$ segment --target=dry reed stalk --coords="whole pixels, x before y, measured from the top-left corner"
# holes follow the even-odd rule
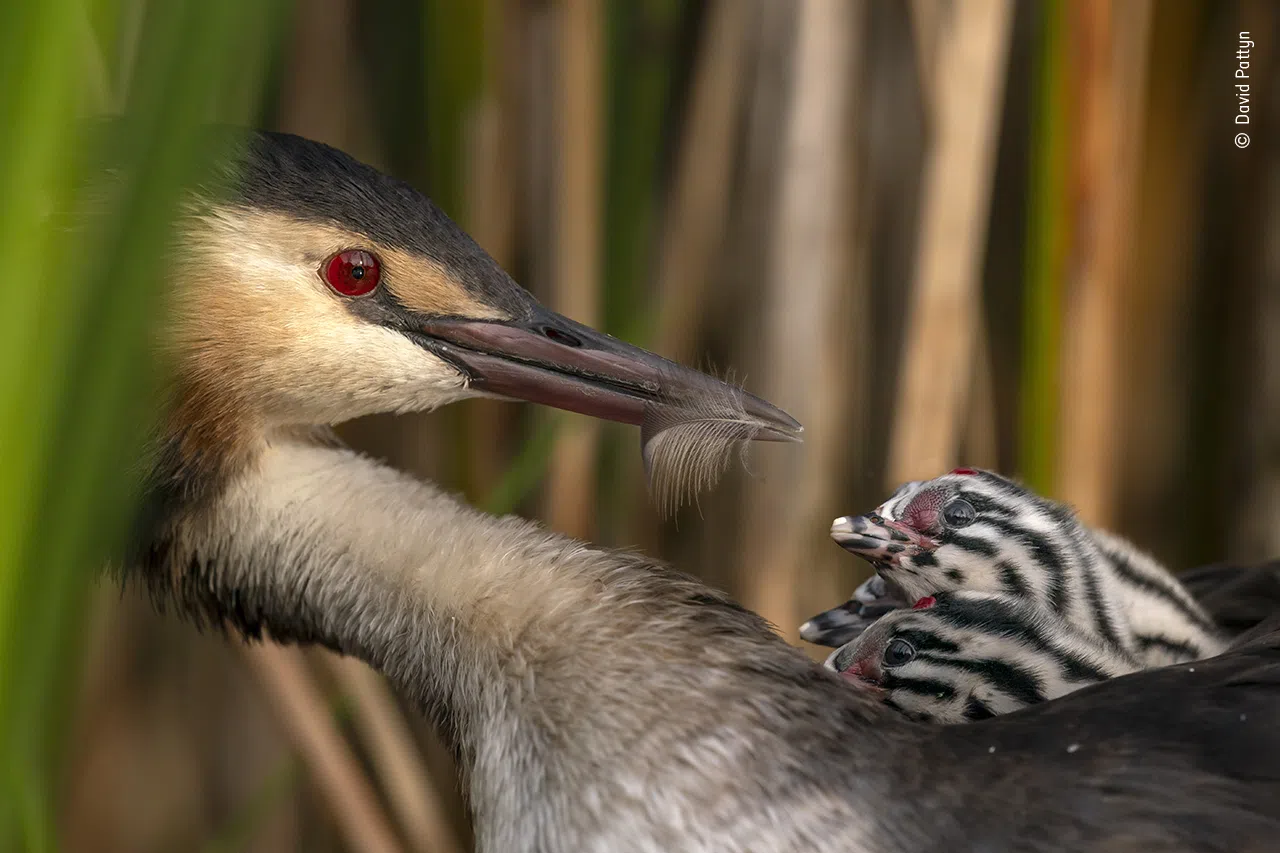
[[[408,849],[420,853],[460,853],[463,847],[447,817],[440,795],[434,786],[414,737],[385,679],[357,659],[322,652],[321,658],[347,696],[355,701],[355,727],[369,753],[395,816],[408,842]]]
[[[598,326],[601,320],[600,289],[602,194],[603,5],[600,0],[565,0],[559,7],[558,129],[556,205],[556,225],[551,300],[555,310],[586,324]],[[590,538],[595,526],[595,480],[600,432],[598,423],[584,417],[566,418],[550,461],[545,516],[553,529],[581,538]]]
[[[341,148],[347,143],[350,98],[335,96],[348,92],[351,66],[349,44],[351,10],[348,0],[301,0],[295,9],[293,33],[288,55],[288,67],[282,87],[279,123],[282,129]]]
[[[505,21],[503,0],[485,0],[485,86],[472,114],[468,117],[466,131],[468,143],[465,147],[467,178],[464,188],[466,217],[465,227],[478,244],[505,268],[510,269],[515,253],[515,209],[512,141],[517,117],[509,96],[507,56],[519,54],[518,45],[511,43],[519,36]],[[487,496],[501,478],[505,456],[501,450],[507,446],[507,418],[511,406],[495,401],[478,399],[467,402],[467,483],[472,495]]]
[[[722,249],[728,217],[738,128],[743,106],[748,50],[748,26],[756,6],[737,0],[715,0],[708,10],[701,42],[695,51],[690,91],[671,184],[660,221],[662,228],[653,302],[659,314],[653,338],[655,351],[679,363],[696,363],[699,327],[715,279],[715,258]],[[646,511],[627,514],[623,540],[651,549],[660,541],[661,515]],[[623,494],[642,492],[643,467],[637,462],[625,465]]]
[[[975,319],[973,366],[970,401],[963,433],[964,464],[984,468],[995,468],[998,464],[998,446],[996,432],[995,392],[986,322],[983,312],[979,311]],[[927,127],[936,127],[937,56],[942,30],[949,19],[950,6],[945,5],[943,0],[911,0],[910,14],[921,92]]]
[[[508,57],[520,54],[519,32],[507,24],[505,0],[482,0],[485,4],[483,41],[485,50],[482,89],[471,115],[467,116],[467,178],[464,190],[467,229],[482,247],[503,266],[509,266],[514,259],[515,233],[515,213],[513,132],[518,124],[511,81],[514,70]]]
[[[1125,291],[1131,286],[1130,249],[1135,235],[1132,226],[1144,113],[1151,0],[1090,0],[1068,7],[1075,19],[1073,31],[1079,53],[1072,64],[1080,73],[1081,129],[1076,182],[1082,205],[1071,218],[1080,225],[1074,274],[1066,292],[1057,480],[1061,498],[1075,506],[1087,523],[1108,526],[1115,523],[1118,492],[1119,374],[1123,366],[1118,351],[1123,331],[1121,313]]]
[[[1251,417],[1240,433],[1244,443],[1244,469],[1252,474],[1242,494],[1235,502],[1235,523],[1228,537],[1228,557],[1244,561],[1274,559],[1280,552],[1280,526],[1275,522],[1280,516],[1280,285],[1280,252],[1275,251],[1280,243],[1280,165],[1274,158],[1266,167],[1272,172],[1263,201],[1267,211],[1261,231],[1270,250],[1262,253],[1258,265],[1260,274],[1251,306],[1254,329],[1250,343],[1251,362],[1256,378],[1251,384],[1246,404]],[[1250,248],[1260,244],[1246,243]]]
[[[350,848],[365,853],[394,853],[401,848],[373,790],[334,722],[323,696],[312,679],[301,650],[265,643],[239,645],[245,659],[279,717],[280,723],[309,769],[312,780],[328,804],[335,822]]]
[[[963,435],[964,458],[959,460],[962,464],[973,467],[996,469],[999,464],[996,415],[995,384],[990,358],[990,344],[985,320],[979,315],[975,330],[970,400]]]
[[[1235,504],[1236,521],[1228,538],[1228,557],[1244,561],[1273,560],[1280,552],[1280,526],[1275,522],[1280,516],[1280,285],[1280,253],[1275,250],[1280,243],[1280,165],[1274,158],[1267,167],[1272,173],[1263,202],[1267,210],[1262,231],[1270,250],[1263,253],[1258,265],[1260,276],[1253,298],[1253,331],[1250,350],[1256,378],[1250,385],[1247,407],[1251,417],[1240,433],[1244,443],[1244,470],[1249,470],[1252,476]]]
[[[1121,450],[1116,454],[1117,479],[1124,532],[1175,566],[1183,565],[1185,540],[1199,519],[1182,513],[1193,504],[1187,495],[1186,465],[1199,451],[1190,445],[1192,348],[1188,337],[1197,334],[1193,290],[1206,206],[1206,186],[1201,172],[1206,145],[1212,136],[1186,132],[1212,101],[1199,83],[1203,74],[1201,40],[1210,4],[1154,4],[1149,42],[1151,54],[1143,142],[1139,158],[1139,184],[1134,201],[1131,282],[1122,292],[1122,331],[1118,345]]]
[[[781,129],[780,198],[764,305],[764,374],[758,381],[765,395],[788,408],[806,427],[805,452],[760,453],[757,467],[763,482],[747,494],[743,601],[793,637],[801,617],[799,591],[811,582],[816,530],[824,529],[843,471],[843,455],[849,443],[844,430],[846,408],[842,389],[848,366],[845,356],[848,334],[841,324],[844,295],[841,284],[849,259],[844,251],[851,219],[847,178],[851,161],[847,118],[854,71],[854,48],[866,9],[842,0],[807,0],[796,7],[797,25],[791,57],[789,112]]]
[[[937,105],[937,71],[938,47],[942,32],[948,20],[952,7],[943,0],[910,0],[909,13],[922,101],[927,124],[932,125]]]
[[[740,120],[746,76],[747,26],[754,6],[738,0],[716,0],[708,11],[702,42],[697,51],[686,118],[665,216],[657,279],[658,330],[655,336],[657,351],[676,361],[686,362],[695,357],[694,344],[713,273],[713,260],[722,243],[730,196],[737,126]]]
[[[935,476],[953,465],[969,393],[981,296],[978,282],[985,240],[1013,8],[1010,0],[972,0],[953,8],[952,29],[942,35],[937,61],[934,141],[926,160],[919,252],[908,315],[887,471],[889,485]]]

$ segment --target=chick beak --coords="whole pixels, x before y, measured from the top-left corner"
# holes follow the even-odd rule
[[[835,672],[845,679],[859,688],[877,695],[883,695],[885,691],[879,684],[880,672],[875,665],[864,659],[858,659],[856,650],[851,646],[844,646],[830,654],[824,664],[824,667]]]
[[[839,647],[854,640],[883,615],[894,610],[909,607],[910,603],[899,587],[877,575],[873,576],[859,586],[850,600],[836,607],[815,615],[801,625],[799,631],[801,639],[814,644],[830,647]]]
[[[836,607],[817,614],[804,622],[799,629],[801,639],[814,644],[835,648],[844,645],[861,635],[874,621],[874,617],[868,617],[865,606],[861,601],[850,600]]]
[[[847,516],[836,519],[831,526],[831,536],[841,547],[865,559],[878,568],[896,566],[905,554],[917,553],[921,550],[932,550],[938,546],[935,541],[902,523],[888,520],[876,513],[860,516]]]
[[[538,403],[610,421],[642,425],[650,406],[681,408],[696,406],[702,397],[720,392],[736,395],[746,413],[763,425],[754,438],[773,441],[799,441],[803,428],[795,419],[766,401],[713,378],[539,307],[527,318],[517,321],[474,320],[454,317],[425,320],[408,334],[464,374],[471,389],[495,396]]]

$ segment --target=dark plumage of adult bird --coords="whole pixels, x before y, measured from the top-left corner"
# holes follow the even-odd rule
[[[362,414],[432,408],[475,393],[515,397],[634,423],[648,408],[692,406],[708,387],[685,370],[543,309],[420,193],[334,150],[293,136],[252,135],[230,162],[231,190],[192,197],[175,250],[173,311],[164,339],[176,371],[163,431],[153,448],[146,515],[126,572],[190,619],[289,642],[317,643],[362,659],[388,676],[437,725],[460,758],[481,851],[998,851],[1272,851],[1280,832],[1280,633],[1205,662],[1122,677],[1025,711],[967,726],[935,727],[909,722],[783,642],[765,621],[711,588],[645,557],[575,542],[517,518],[485,516],[432,486],[344,448],[326,426]],[[765,402],[745,396],[743,405],[778,439],[795,435],[795,423]]]

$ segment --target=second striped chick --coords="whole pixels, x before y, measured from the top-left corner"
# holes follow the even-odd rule
[[[921,599],[914,607],[885,614],[857,638],[830,654],[825,664],[860,686],[882,692],[885,702],[915,719],[944,724],[970,722],[1008,713],[1141,668],[1141,664],[1127,653],[1079,629],[1061,617],[1027,599],[996,593],[959,591]]]
[[[831,536],[844,548],[870,561],[881,577],[897,586],[909,601],[941,592],[964,590],[1004,593],[1046,608],[1084,632],[1124,649],[1149,667],[1209,657],[1222,651],[1227,641],[1201,607],[1163,566],[1119,537],[1084,526],[1068,507],[1040,496],[1016,482],[988,471],[960,469],[932,480],[906,484],[872,514],[836,519]]]

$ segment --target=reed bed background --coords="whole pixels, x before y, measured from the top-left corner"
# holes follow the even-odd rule
[[[211,162],[199,127],[209,119],[289,131],[331,143],[421,187],[538,297],[559,311],[671,357],[733,374],[807,425],[805,445],[753,447],[749,465],[671,520],[648,502],[636,431],[513,403],[474,400],[431,415],[369,418],[340,428],[352,445],[439,482],[492,512],[517,512],[595,542],[646,549],[729,590],[794,640],[802,619],[843,599],[868,571],[826,539],[832,517],[876,506],[896,484],[963,464],[1000,469],[1075,505],[1087,521],[1124,532],[1174,567],[1280,555],[1280,157],[1278,149],[1280,10],[1264,0],[921,0],[888,4],[843,0],[296,0],[292,4],[220,0],[21,0],[0,7],[8,47],[0,61],[0,244],[8,249],[0,345],[0,848],[112,851],[466,851],[471,837],[451,764],[430,730],[366,667],[319,651],[232,644],[155,613],[140,592],[100,578],[100,557],[122,541],[150,369],[146,332],[160,312],[167,222],[182,187]],[[116,198],[110,229],[69,232],[48,212],[70,204],[102,145],[83,121],[120,112],[132,119],[111,151],[140,167]],[[1253,39],[1250,147],[1233,145],[1238,34]]]

